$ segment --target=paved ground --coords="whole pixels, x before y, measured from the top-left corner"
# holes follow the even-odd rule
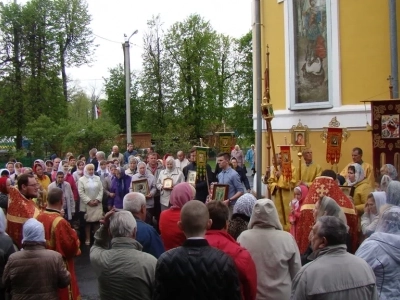
[[[81,248],[82,254],[75,259],[75,269],[80,291],[82,300],[92,300],[99,299],[97,279],[95,274],[91,267],[89,255],[90,247],[85,245],[81,240]],[[251,188],[253,185],[253,179],[251,171],[247,173],[249,181]]]

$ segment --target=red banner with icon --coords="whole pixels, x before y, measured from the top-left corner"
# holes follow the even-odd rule
[[[340,159],[341,153],[342,132],[342,128],[328,128],[327,135],[327,140],[326,161],[331,164],[338,164]]]
[[[282,175],[284,176],[285,180],[289,181],[292,179],[291,156],[290,146],[280,146],[282,163]]]

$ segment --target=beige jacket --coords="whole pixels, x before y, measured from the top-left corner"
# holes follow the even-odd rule
[[[335,300],[352,300],[359,299],[367,300],[378,299],[375,281],[375,276],[370,266],[362,259],[347,252],[346,245],[329,246],[322,249],[317,255],[317,259],[303,266],[296,276],[293,281],[291,299],[296,300],[314,299]]]
[[[237,240],[242,246],[248,250],[256,266],[257,276],[257,300],[277,299],[282,300],[289,299],[291,291],[291,284],[292,280],[301,267],[301,263],[299,251],[296,243],[291,234],[282,230],[282,226],[279,220],[278,214],[274,204],[270,199],[261,199],[256,202],[249,224],[250,229],[241,233]]]
[[[103,197],[103,185],[101,181],[99,176],[93,176],[93,181],[88,179],[85,175],[79,179],[78,184],[78,189],[80,200],[80,211],[82,212],[86,212],[87,203],[92,200],[97,199],[101,204]]]

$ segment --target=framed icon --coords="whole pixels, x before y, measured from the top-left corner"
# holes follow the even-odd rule
[[[195,171],[190,170],[188,173],[187,182],[190,184],[196,184],[196,180],[197,172]]]
[[[132,190],[133,192],[137,192],[141,193],[146,196],[147,195],[149,194],[149,188],[147,179],[140,179],[142,180],[137,180],[132,182]]]
[[[221,184],[214,184],[213,187],[213,194],[212,199],[218,201],[228,200],[229,185]]]
[[[173,181],[172,178],[165,178],[163,181],[163,183],[162,188],[165,189],[172,189],[173,185]]]

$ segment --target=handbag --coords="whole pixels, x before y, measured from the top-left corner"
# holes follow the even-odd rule
[[[85,218],[86,222],[97,222],[101,219],[103,218],[103,208],[101,204],[96,205],[98,206],[91,206],[87,205],[86,210]]]

